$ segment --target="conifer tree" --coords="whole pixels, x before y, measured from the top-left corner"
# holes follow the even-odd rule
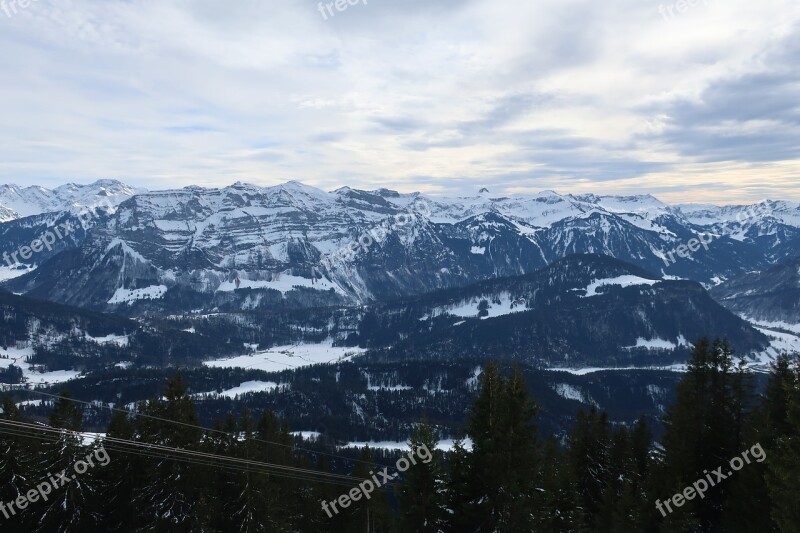
[[[577,488],[573,474],[564,454],[561,450],[555,436],[551,435],[545,442],[542,451],[542,462],[535,508],[536,531],[555,532],[576,530],[575,525],[580,522],[580,517],[577,511],[580,505]]]
[[[399,488],[400,518],[401,530],[425,533],[436,533],[441,530],[445,517],[445,511],[442,473],[436,448],[438,441],[435,432],[426,419],[414,429],[410,441],[410,450],[417,458],[417,462],[410,467],[408,471],[403,474],[403,485]],[[431,454],[425,463],[420,455],[417,450],[426,450]]]
[[[504,379],[496,365],[488,364],[484,370],[481,382],[481,390],[471,414],[467,430],[473,442],[473,449],[469,457],[470,466],[467,488],[468,502],[464,519],[471,520],[476,531],[522,531],[531,529],[534,523],[533,498],[536,489],[537,453],[536,431],[533,421],[537,413],[537,408],[527,391],[521,369],[517,366],[508,380]]]
[[[471,470],[470,453],[466,448],[462,439],[457,439],[448,457],[449,465],[446,485],[447,497],[447,506],[449,517],[445,526],[445,531],[452,533],[460,533],[467,530],[474,523],[470,516],[473,495],[471,481],[473,477]]]
[[[140,530],[149,532],[166,531],[187,532],[195,528],[203,529],[206,525],[197,523],[207,516],[202,511],[202,469],[191,462],[175,460],[170,458],[157,458],[147,461],[147,482],[136,497],[136,505],[139,510]],[[141,410],[147,417],[137,416],[137,434],[142,441],[187,450],[198,449],[201,436],[193,401],[187,393],[181,374],[177,375],[167,383],[163,399],[151,399]]]
[[[142,478],[143,464],[142,457],[132,453],[109,451],[111,462],[100,473],[104,494],[104,529],[108,531],[129,531],[136,521],[136,510],[133,505],[134,496],[143,482]],[[107,432],[108,437],[130,440],[134,439],[134,425],[128,413],[121,410],[115,410],[112,415]]]
[[[291,528],[292,524],[297,521],[299,508],[293,494],[296,488],[291,479],[285,477],[264,473],[261,479],[262,486],[261,495],[263,508],[270,530],[283,531]],[[281,423],[272,411],[264,411],[256,426],[256,437],[261,441],[252,444],[260,461],[287,466],[291,466],[294,460],[291,450],[292,441],[286,425]],[[276,444],[266,444],[267,442]]]
[[[235,531],[241,533],[255,533],[268,530],[268,519],[265,504],[266,500],[263,488],[264,480],[264,474],[248,470],[234,476],[231,484],[234,497],[225,510],[225,515],[230,517],[231,527],[225,531]],[[249,460],[260,460],[253,438],[255,429],[249,411],[245,408],[239,422],[239,430],[240,440],[234,443],[232,450],[237,457]]]
[[[36,514],[38,519],[33,526],[34,531],[44,533],[78,533],[100,531],[102,523],[100,473],[93,469],[89,469],[81,475],[77,475],[74,468],[77,463],[84,460],[89,453],[89,449],[83,446],[81,437],[77,434],[81,429],[83,414],[65,390],[56,401],[49,418],[49,426],[65,430],[54,441],[44,443],[42,450],[42,460],[37,470],[42,479],[64,474],[68,482],[53,491],[48,501],[34,507],[30,507],[30,515]]]
[[[389,531],[392,523],[392,514],[387,502],[387,494],[391,487],[384,485],[373,492],[369,498],[362,497],[357,501],[351,501],[346,509],[341,510],[340,514],[346,522],[347,526],[346,531],[369,531],[382,532]],[[362,450],[351,476],[357,480],[371,480],[375,474],[384,469],[374,462],[373,451],[366,445]],[[349,490],[345,487],[338,494],[347,494]]]
[[[568,439],[568,456],[571,467],[576,480],[578,492],[580,496],[581,523],[575,526],[586,528],[594,528],[598,520],[604,493],[609,485],[610,475],[610,426],[606,413],[598,414],[593,406],[587,415],[581,410],[576,417],[576,421]]]
[[[32,477],[38,441],[34,438],[22,437],[8,432],[6,426],[1,426],[0,431],[0,503],[14,502],[17,498],[25,494],[35,479]],[[0,517],[0,523],[10,531],[22,531],[25,511],[3,508]],[[15,422],[23,422],[24,418],[10,396],[5,394],[2,401],[2,413],[0,419]]]
[[[702,339],[694,347],[687,372],[677,388],[675,403],[669,409],[665,419],[664,452],[664,482],[658,489],[666,498],[705,476],[704,471],[711,471],[724,464],[744,449],[745,418],[752,402],[746,373],[742,367],[736,368],[733,361],[733,353],[727,341]],[[733,504],[729,499],[733,483],[722,483],[709,490],[703,498],[696,498],[685,503],[679,513],[675,513],[665,522],[672,523],[691,514],[703,530],[714,531],[721,529],[725,507]]]
[[[797,484],[800,479],[800,365],[796,365],[793,379],[784,381],[787,400],[787,411],[782,427],[783,433],[776,436],[772,453],[767,459],[769,470],[767,481],[770,490],[771,502],[771,516],[782,532],[796,531],[800,521],[800,489]]]

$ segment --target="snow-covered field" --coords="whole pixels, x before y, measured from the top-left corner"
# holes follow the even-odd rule
[[[0,282],[1,282],[16,278],[33,271],[36,267],[27,267],[15,266],[13,267],[5,265],[0,265]]]
[[[769,364],[779,355],[786,353],[800,353],[800,335],[791,334],[760,327],[755,327],[761,332],[769,337],[770,341],[770,347],[766,350],[756,355],[761,364]]]
[[[119,304],[124,303],[129,304],[139,300],[149,300],[162,298],[167,291],[167,287],[163,285],[157,285],[139,289],[127,289],[119,288],[108,302],[110,304]]]
[[[0,346],[0,368],[5,369],[12,365],[19,367],[22,371],[28,383],[36,385],[42,385],[62,383],[78,377],[80,372],[68,370],[63,370],[41,373],[31,368],[31,365],[24,360],[33,355],[33,348],[12,348],[4,349]]]
[[[756,327],[771,329],[779,329],[789,331],[800,335],[800,324],[789,323],[780,321],[778,322],[768,322],[755,320],[744,315],[740,317],[749,322]]]
[[[487,310],[488,314],[485,318],[491,318],[524,311],[528,310],[524,299],[518,299],[513,297],[508,293],[505,292],[498,295],[499,303],[492,302],[492,298],[485,298],[490,306]],[[479,297],[451,306],[435,308],[432,312],[432,316],[438,316],[444,314],[465,318],[475,318],[478,314],[480,301],[484,299]],[[431,317],[427,315],[419,320],[427,320]]]
[[[300,437],[305,440],[316,440],[321,436],[321,432],[311,431],[296,431],[291,433],[293,436]]]
[[[125,335],[115,335],[111,334],[103,337],[93,337],[87,334],[86,337],[89,340],[96,342],[100,344],[116,344],[117,346],[124,347],[128,346],[129,342],[129,336]]]
[[[588,394],[583,391],[579,388],[573,385],[565,383],[557,383],[552,386],[553,390],[560,396],[565,399],[578,401],[585,404],[595,405],[595,406],[599,407],[596,401]]]
[[[256,289],[273,289],[279,291],[284,294],[292,290],[296,287],[312,288],[317,290],[326,291],[332,289],[341,294],[345,294],[342,288],[337,285],[324,278],[313,281],[309,278],[300,277],[284,273],[278,279],[273,281],[240,279],[238,288],[235,281],[227,281],[222,283],[216,291],[231,292],[239,288],[243,289],[247,288]]]
[[[636,344],[625,349],[638,349],[642,348],[652,350],[674,350],[681,346],[691,347],[691,344],[681,335],[677,338],[677,342],[656,338],[651,339],[637,338]]]
[[[398,391],[411,390],[412,387],[404,385],[368,385],[368,390],[373,391]]]
[[[609,371],[647,370],[660,370],[678,372],[685,372],[687,367],[685,364],[677,364],[673,365],[661,366],[637,367],[633,366],[625,367],[595,367],[573,368],[559,368],[557,367],[544,369],[546,370],[557,372],[564,372],[580,376],[598,372]]]
[[[651,280],[632,275],[623,275],[615,278],[611,278],[596,280],[586,287],[586,297],[598,296],[597,290],[601,287],[606,286],[615,286],[626,287],[638,285],[652,285],[660,282],[657,280]]]
[[[214,397],[223,397],[233,399],[238,395],[239,396],[250,393],[267,392],[273,390],[279,386],[277,383],[272,382],[252,381],[242,383],[238,386],[218,393],[215,391],[194,394],[195,397],[211,396]]]
[[[403,442],[399,441],[380,441],[376,442],[349,442],[341,448],[361,448],[368,446],[374,449],[397,450],[408,450],[410,447],[410,442],[408,441]],[[443,439],[445,440],[440,440],[436,447],[437,450],[446,451],[451,451],[455,444],[455,439]],[[467,437],[462,443],[467,450],[472,449],[472,441]]]
[[[205,366],[219,368],[239,368],[263,370],[272,372],[330,362],[346,360],[363,352],[363,349],[351,347],[334,347],[329,339],[326,343],[318,344],[303,344],[275,347],[265,351],[223,359],[203,362]]]
[[[88,446],[97,440],[101,440],[106,437],[106,433],[83,432],[80,435],[84,446]]]

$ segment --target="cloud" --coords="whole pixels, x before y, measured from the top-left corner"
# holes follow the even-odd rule
[[[542,0],[531,4],[510,0],[367,0],[324,20],[315,1],[239,0],[228,4],[210,0],[40,0],[8,18],[0,11],[0,65],[8,82],[0,86],[0,181],[48,185],[110,177],[151,188],[188,185],[219,186],[242,180],[267,185],[294,179],[329,189],[344,185],[372,189],[384,186],[403,191],[465,193],[486,186],[495,192],[557,188],[560,192],[661,193],[672,200],[758,200],[766,196],[800,199],[796,183],[800,162],[797,143],[800,6],[793,0],[764,0],[756,4],[738,0],[709,0],[666,20],[659,8],[673,4],[646,0]]]

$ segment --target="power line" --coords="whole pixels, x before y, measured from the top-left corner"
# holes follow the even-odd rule
[[[337,480],[322,479],[267,470],[256,467],[246,467],[222,464],[207,460],[191,459],[173,456],[155,451],[150,452],[141,450],[125,448],[114,444],[104,443],[103,448],[112,451],[149,458],[162,459],[210,467],[233,472],[244,473],[266,474],[272,476],[317,483],[348,487],[352,487],[352,484]],[[6,434],[52,442],[56,442],[61,438],[54,435],[42,434],[36,435],[36,431],[7,429],[3,430]]]
[[[266,473],[308,481],[328,481],[351,487],[359,480],[350,476],[329,473],[277,464],[226,456],[194,450],[190,450],[143,442],[106,436],[102,438],[104,447],[110,443],[109,449],[126,452],[131,451],[158,458],[179,460],[183,456],[187,462],[211,466],[217,466],[242,471],[249,471],[261,469]],[[38,437],[49,437],[53,440],[58,440],[65,432],[81,438],[85,437],[85,433],[18,421],[0,420],[0,426],[5,426],[8,432],[17,434],[27,432],[29,437],[31,431],[46,433]],[[320,476],[327,479],[319,479],[312,476]],[[130,450],[126,446],[138,449]],[[213,461],[222,461],[222,465]],[[174,457],[168,454],[174,454],[179,457]]]
[[[339,479],[353,480],[352,477],[340,474],[325,473],[318,471],[280,465],[276,464],[229,457],[198,451],[171,447],[158,444],[105,436],[104,441],[116,444],[126,444],[132,446],[145,448],[150,450],[167,451],[184,455],[190,456],[219,459],[233,463],[242,464],[248,464],[273,468],[280,470],[317,475]],[[60,435],[66,431],[75,435],[82,435],[81,433],[63,429],[17,421],[5,420],[0,420],[0,426],[5,425],[19,428],[23,428],[52,433]]]
[[[333,454],[281,443],[265,440],[253,437],[254,441],[304,452],[336,458],[352,462],[360,463],[369,465],[374,464],[369,462]],[[91,402],[84,401],[43,392],[38,390],[18,389],[18,390],[56,399],[63,399],[97,409],[100,408],[107,408],[113,411],[121,412],[130,415],[132,411],[109,406],[111,405],[97,405]],[[170,423],[214,433],[222,434],[233,437],[237,436],[233,434],[219,429],[214,429],[159,417],[143,413],[135,413],[137,417],[143,417],[168,423]]]

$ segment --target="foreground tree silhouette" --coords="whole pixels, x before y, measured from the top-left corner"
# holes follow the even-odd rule
[[[400,523],[401,531],[413,531],[423,533],[434,533],[440,531],[444,524],[446,516],[444,489],[442,485],[442,473],[438,454],[436,450],[438,439],[435,432],[425,419],[421,424],[416,427],[410,439],[410,452],[416,453],[417,461],[403,476],[404,482],[399,491],[398,498],[401,510]],[[425,463],[416,451],[424,448],[431,452],[430,461]]]
[[[451,494],[451,508],[456,507],[461,514],[453,517],[455,527],[464,527],[471,531],[530,531],[534,524],[534,494],[536,490],[537,460],[537,447],[536,430],[533,422],[538,410],[528,393],[520,367],[515,367],[511,376],[505,380],[495,364],[488,363],[481,377],[481,391],[472,410],[467,431],[473,443],[473,449],[466,459],[467,465],[464,479],[459,482],[458,493]]]
[[[742,366],[734,367],[733,353],[727,341],[702,339],[694,347],[686,375],[677,387],[676,401],[669,409],[665,419],[663,483],[659,488],[664,498],[682,490],[697,480],[705,477],[705,471],[712,471],[754,444],[742,441],[745,432],[744,421],[753,403],[748,378]],[[672,527],[689,528],[687,521],[694,521],[704,531],[718,531],[722,529],[723,513],[734,503],[729,499],[733,484],[728,482],[715,486],[705,494],[705,498],[696,498],[687,502],[678,513],[672,513],[665,523]]]
[[[787,367],[779,364],[776,373],[777,377],[773,385],[782,387],[781,397],[785,402],[786,410],[785,414],[779,412],[777,406],[770,410],[777,429],[770,451],[772,455],[769,459],[769,470],[767,481],[771,494],[771,516],[782,531],[796,531],[800,524],[800,486],[800,364],[796,364],[794,371],[790,374],[785,371]]]
[[[198,524],[205,516],[203,507],[202,476],[198,467],[190,463],[164,458],[146,462],[146,484],[135,498],[142,531],[164,531],[187,532],[195,528],[202,528],[204,524]],[[188,395],[180,373],[168,382],[162,399],[149,400],[140,413],[158,418],[136,417],[137,434],[142,441],[189,450],[197,449],[202,431],[191,426],[199,425],[193,401]],[[188,424],[184,426],[177,426],[169,421]]]
[[[0,502],[5,503],[14,501],[19,497],[25,494],[29,487],[34,481],[30,475],[34,466],[34,459],[37,449],[35,440],[11,434],[4,425],[0,430]],[[24,418],[15,404],[8,395],[4,395],[2,403],[2,413],[0,419],[23,423]],[[5,510],[9,517],[0,514],[0,522],[10,531],[22,531],[24,513],[19,511],[13,513],[9,510]]]
[[[40,516],[33,527],[34,531],[44,533],[71,533],[100,531],[102,522],[100,472],[95,467],[72,479],[65,485],[53,490],[48,501],[29,508],[29,516]],[[45,442],[42,447],[42,460],[38,470],[42,479],[46,479],[45,472],[57,476],[63,471],[68,479],[75,474],[74,465],[86,458],[89,448],[83,446],[81,437],[72,432],[81,432],[82,414],[75,403],[70,400],[70,396],[65,391],[55,403],[49,418],[49,426],[66,430],[53,441]]]

